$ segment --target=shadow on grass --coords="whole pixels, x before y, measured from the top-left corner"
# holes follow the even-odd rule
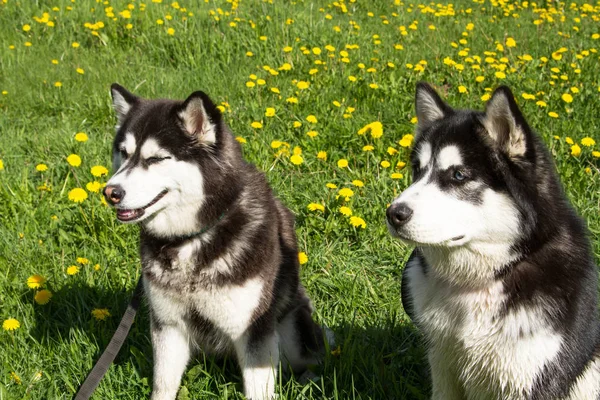
[[[330,349],[323,362],[315,371],[317,378],[307,384],[300,384],[297,379],[286,380],[280,389],[282,394],[289,393],[285,398],[425,399],[429,390],[429,381],[425,353],[420,335],[408,321],[392,320],[381,321],[376,325],[358,326],[348,323],[331,326],[336,338],[336,346]],[[76,283],[56,291],[50,303],[42,307],[35,307],[36,324],[31,334],[42,344],[56,347],[57,342],[67,346],[75,363],[79,365],[77,375],[72,378],[70,388],[76,391],[108,344],[119,323],[133,292],[133,287],[121,290],[109,290],[80,283]],[[113,374],[133,374],[128,381],[126,392],[148,395],[152,378],[152,351],[149,336],[149,319],[146,305],[143,301],[131,330],[115,362],[119,368],[111,368]],[[229,395],[242,392],[242,376],[233,357],[217,358],[200,354],[191,361],[182,383],[190,394],[199,393]],[[104,321],[97,321],[90,313],[95,308],[107,308],[112,315]],[[98,394],[115,394],[106,382],[100,385]]]

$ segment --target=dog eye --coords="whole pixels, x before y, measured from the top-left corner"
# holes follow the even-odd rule
[[[459,170],[455,170],[452,176],[454,180],[459,181],[463,181],[467,178],[466,174]]]
[[[147,164],[155,164],[161,161],[172,158],[170,157],[150,157],[145,160]]]
[[[121,150],[120,153],[120,154],[122,158],[123,159],[127,159],[128,157],[128,155],[126,151],[125,150]]]

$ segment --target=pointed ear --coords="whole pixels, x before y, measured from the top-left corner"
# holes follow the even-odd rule
[[[113,101],[113,106],[115,110],[118,120],[118,125],[122,124],[126,116],[133,105],[139,101],[138,97],[131,93],[123,87],[116,83],[111,84],[111,93]]]
[[[214,144],[216,140],[217,127],[221,120],[221,113],[209,97],[203,91],[196,91],[189,96],[182,104],[177,113],[181,121],[183,130],[188,134],[192,136],[196,136],[201,143],[206,144]]]
[[[435,122],[449,115],[453,112],[452,108],[444,102],[433,88],[428,84],[424,82],[418,82],[416,89],[415,103],[418,122],[418,130],[422,130],[425,129]]]
[[[527,150],[528,133],[530,129],[515,101],[512,93],[509,88],[505,86],[501,86],[495,90],[491,98],[486,105],[485,114],[481,120],[488,134],[496,145],[503,152],[512,158],[524,156]]]

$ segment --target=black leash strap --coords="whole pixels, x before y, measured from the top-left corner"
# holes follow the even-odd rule
[[[88,400],[91,396],[117,355],[127,337],[133,322],[140,303],[143,287],[142,278],[140,277],[131,299],[117,329],[106,348],[75,396],[73,400]]]

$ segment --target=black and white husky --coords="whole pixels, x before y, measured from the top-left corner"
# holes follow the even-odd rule
[[[402,285],[402,301],[407,312],[425,336],[433,384],[433,399],[569,399],[588,400],[600,398],[600,323],[598,317],[598,272],[593,260],[585,226],[573,209],[562,190],[551,157],[540,139],[528,125],[508,88],[500,87],[493,94],[484,112],[454,109],[447,105],[429,85],[420,83],[416,92],[417,131],[411,156],[413,184],[395,199],[387,211],[388,228],[393,235],[416,247],[405,267]]]
[[[204,92],[195,92],[184,101],[141,99],[115,83],[111,89],[118,122],[113,148],[113,175],[108,182],[104,193],[120,221],[141,224],[141,255],[144,287],[151,314],[151,331],[154,359],[153,400],[174,399],[187,364],[196,349],[215,354],[231,353],[236,356],[242,372],[245,396],[254,400],[273,397],[279,361],[299,372],[316,361],[324,346],[321,328],[311,319],[312,308],[299,279],[299,268],[293,215],[273,194],[263,174],[243,160],[240,146],[224,123],[218,109]]]

